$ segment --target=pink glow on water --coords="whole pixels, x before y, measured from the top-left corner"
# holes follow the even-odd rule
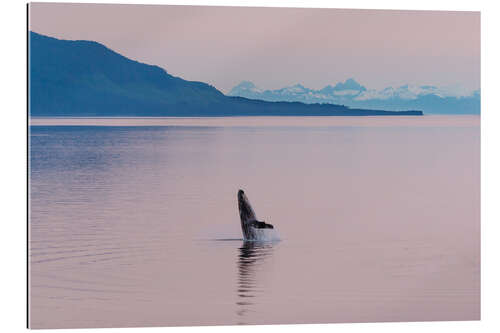
[[[312,119],[284,119],[253,118],[249,124],[243,118],[134,120],[78,120],[92,124],[102,121],[114,126],[31,126],[30,237],[30,324],[36,328],[301,323],[445,320],[474,320],[480,317],[479,117],[347,118],[324,119],[320,117]],[[281,242],[243,244],[236,198],[238,188],[244,188],[258,217],[275,226]],[[75,120],[33,120],[68,124]]]

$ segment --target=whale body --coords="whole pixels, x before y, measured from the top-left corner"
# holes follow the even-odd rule
[[[260,232],[264,229],[274,229],[273,225],[265,223],[264,221],[258,221],[254,211],[248,199],[243,190],[240,189],[238,192],[238,205],[241,224],[244,240],[258,240]]]

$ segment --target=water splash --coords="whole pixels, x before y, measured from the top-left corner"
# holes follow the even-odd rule
[[[244,239],[244,241],[263,242],[274,242],[279,241],[281,240],[276,229],[255,229],[254,228],[253,233],[254,238],[248,239]]]

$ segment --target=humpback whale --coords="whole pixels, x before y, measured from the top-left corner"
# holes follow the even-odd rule
[[[241,224],[244,240],[258,240],[259,230],[266,229],[274,229],[273,225],[265,223],[264,221],[258,221],[254,211],[250,204],[250,203],[243,190],[239,189],[237,197],[238,197],[238,205]]]

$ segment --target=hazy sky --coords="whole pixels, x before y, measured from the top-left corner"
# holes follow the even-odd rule
[[[442,86],[461,86],[467,89],[480,89],[480,16],[478,12],[404,11],[274,8],[222,7],[149,5],[127,5],[35,3],[30,5],[30,30],[58,38],[95,40],[132,59],[161,66],[171,74],[190,80],[205,81],[226,92],[243,80],[250,80],[260,87],[272,89],[299,83],[311,88],[319,88],[352,77],[369,88],[379,88],[408,84],[428,84]]]

